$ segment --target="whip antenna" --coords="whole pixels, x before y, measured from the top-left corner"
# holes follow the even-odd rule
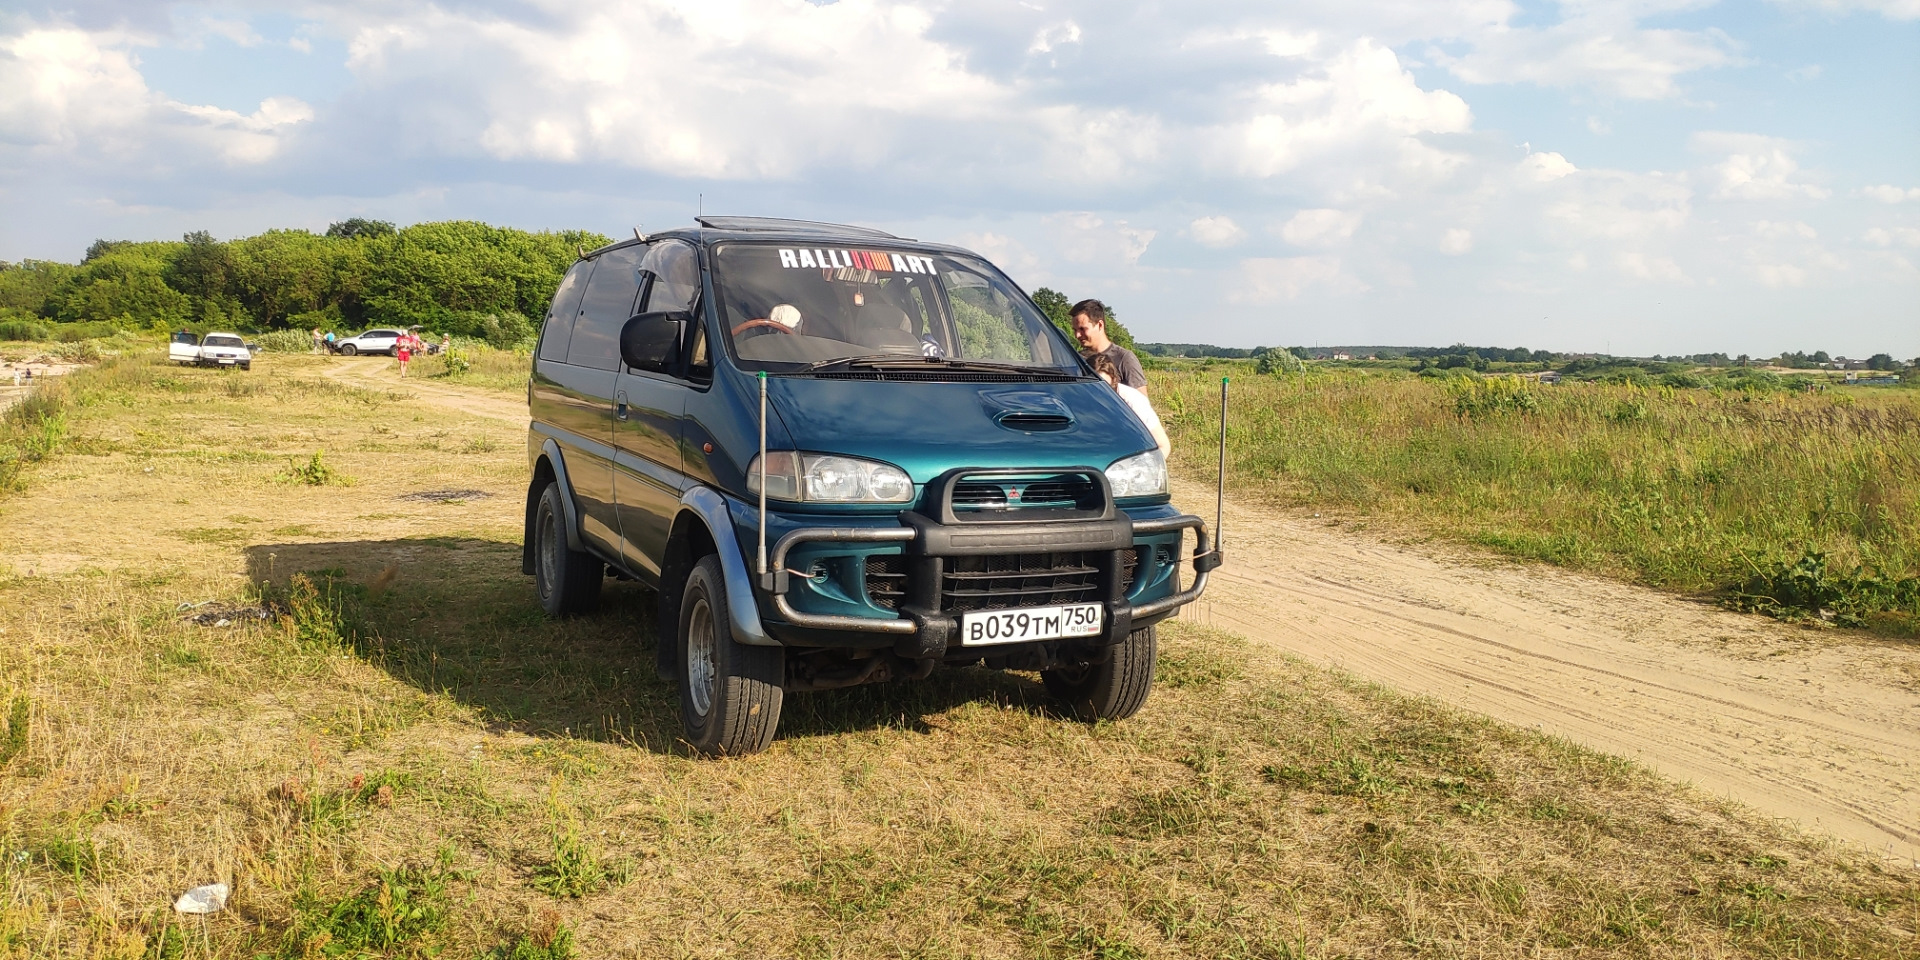
[[[758,373],[760,410],[759,465],[759,512],[758,531],[757,572],[763,578],[767,575],[766,518],[767,486],[766,474],[767,466],[767,373],[763,370]]]
[[[1213,549],[1217,555],[1223,549],[1224,488],[1227,441],[1227,414],[1229,377],[1222,377],[1221,388],[1219,456],[1216,495],[1216,520]]]

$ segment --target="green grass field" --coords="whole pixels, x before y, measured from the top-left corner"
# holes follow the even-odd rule
[[[1363,373],[1283,377],[1252,374],[1248,364],[1155,372],[1151,394],[1176,443],[1176,467],[1191,475],[1212,477],[1217,457],[1219,378],[1232,374],[1227,460],[1233,490],[1338,514],[1381,518],[1429,535],[1477,544],[1509,555],[1624,576],[1673,590],[1722,596],[1739,605],[1787,616],[1830,619],[1898,634],[1920,635],[1920,396],[1914,392],[1862,389],[1815,394],[1738,392],[1572,383],[1540,387],[1509,379],[1437,380]]]
[[[140,354],[74,375],[64,388],[65,433],[0,501],[0,645],[0,957],[769,957],[1302,958],[1372,956],[1906,957],[1920,928],[1920,889],[1910,876],[1663,781],[1628,763],[1291,661],[1227,635],[1170,622],[1154,699],[1132,721],[1088,726],[1050,713],[1036,677],[974,669],[942,671],[926,682],[791,696],[780,739],[764,755],[712,762],[678,744],[675,694],[652,674],[651,593],[613,582],[601,614],[556,624],[543,618],[519,566],[521,428],[428,405],[405,384],[345,385],[321,376],[334,361],[297,355],[261,362],[251,373],[173,368]],[[233,885],[230,907],[202,921],[169,909],[184,889],[216,880]]]

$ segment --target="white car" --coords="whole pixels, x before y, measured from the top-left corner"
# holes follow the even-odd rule
[[[204,366],[236,366],[242,370],[250,370],[252,350],[242,337],[232,333],[214,332],[206,335],[200,342],[198,364]]]
[[[185,365],[197,365],[200,360],[200,341],[198,335],[183,330],[172,334],[169,346],[169,360]]]
[[[397,329],[381,328],[368,330],[352,337],[341,340],[336,345],[337,352],[346,356],[371,353],[384,353],[397,356],[397,343],[403,332]]]

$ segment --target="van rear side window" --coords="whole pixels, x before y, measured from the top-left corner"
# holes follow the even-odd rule
[[[637,267],[645,248],[628,247],[609,251],[598,258],[584,295],[579,316],[575,323],[567,355],[569,365],[612,371],[619,365],[619,335],[625,323],[633,314],[633,305],[639,291],[640,276]]]
[[[539,350],[539,359],[560,362],[566,361],[572,332],[580,301],[593,268],[593,261],[581,261],[574,264],[565,275],[555,295],[542,333]]]

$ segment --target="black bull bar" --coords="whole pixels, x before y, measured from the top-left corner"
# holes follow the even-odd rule
[[[797,545],[815,542],[878,543],[894,542],[909,544],[909,560],[924,565],[915,582],[937,593],[941,558],[1037,550],[1116,551],[1133,548],[1136,535],[1152,536],[1193,529],[1196,541],[1191,560],[1195,573],[1192,585],[1160,599],[1135,605],[1128,603],[1118,587],[1118,563],[1107,564],[1101,603],[1105,614],[1102,634],[1088,640],[1107,646],[1124,640],[1137,622],[1157,620],[1200,597],[1222,557],[1210,540],[1205,522],[1195,515],[1135,521],[1122,514],[1107,520],[994,524],[951,526],[913,512],[902,514],[903,527],[820,527],[799,529],[782,536],[773,549],[768,570],[759,579],[780,616],[790,625],[825,630],[889,634],[895,636],[894,650],[903,657],[922,659],[941,657],[960,639],[959,614],[937,610],[938,601],[924,595],[900,606],[901,616],[889,619],[803,613],[787,601],[792,575],[807,577],[807,572],[788,570],[786,557]],[[1174,567],[1183,562],[1176,544]]]

